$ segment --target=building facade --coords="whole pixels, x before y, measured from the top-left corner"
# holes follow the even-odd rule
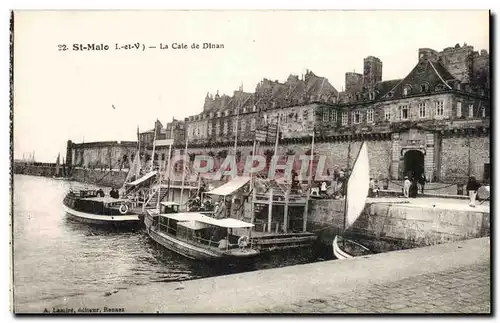
[[[490,86],[489,55],[484,49],[479,53],[470,46],[456,44],[439,52],[428,48],[419,49],[415,67],[405,76],[395,80],[382,80],[383,64],[379,58],[370,56],[363,60],[363,74],[348,72],[345,76],[345,91],[338,92],[325,78],[317,76],[310,71],[300,77],[292,75],[283,83],[265,79],[257,85],[254,93],[243,92],[242,87],[231,96],[207,93],[202,113],[185,119],[185,127],[189,142],[189,153],[194,154],[210,153],[216,156],[218,150],[230,151],[236,139],[239,152],[244,156],[250,153],[256,129],[269,124],[280,124],[279,154],[302,153],[310,149],[311,131],[315,131],[316,152],[327,156],[327,166],[331,169],[348,167],[354,160],[355,151],[362,141],[368,141],[372,176],[380,178],[402,179],[406,174],[424,174],[430,180],[447,182],[460,181],[471,175],[486,181],[490,178]],[[273,149],[273,142],[262,143],[262,149]]]

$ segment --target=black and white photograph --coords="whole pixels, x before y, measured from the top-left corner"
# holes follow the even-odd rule
[[[490,48],[491,11],[483,10],[12,10],[10,25],[11,98],[10,107],[10,310],[15,314],[81,315],[146,314],[439,314],[492,315],[490,223],[492,84]]]

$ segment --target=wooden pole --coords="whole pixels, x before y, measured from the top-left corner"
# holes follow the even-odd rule
[[[186,132],[186,140],[184,154],[185,157],[183,161],[183,171],[181,185],[181,190],[180,203],[182,206],[183,200],[184,182],[185,180],[186,166],[184,162],[188,157],[187,158],[188,140],[188,136]]]
[[[272,220],[272,213],[273,195],[273,188],[270,188],[269,194],[268,215],[268,225],[267,232],[272,232],[271,228]]]
[[[314,157],[314,145],[315,137],[314,128],[313,130],[312,136],[311,151],[311,157],[309,167],[308,187],[306,196],[306,200],[304,209],[303,220],[303,232],[307,232],[307,226],[308,208],[308,204],[311,190],[312,172],[312,168]]]
[[[286,233],[288,229],[288,212],[289,194],[289,190],[286,190],[285,193],[285,199],[284,212],[284,216],[283,231]]]

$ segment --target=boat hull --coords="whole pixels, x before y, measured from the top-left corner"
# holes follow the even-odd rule
[[[77,211],[63,204],[63,207],[68,217],[69,218],[79,222],[100,225],[126,226],[141,226],[140,216],[135,214],[131,215],[99,215]]]
[[[345,239],[336,235],[332,244],[334,256],[339,260],[352,258],[358,256],[369,255],[373,253],[369,249],[362,245],[353,241]]]
[[[200,260],[209,262],[218,261],[229,261],[237,259],[250,258],[257,256],[260,252],[253,250],[244,251],[246,250],[236,251],[231,254],[228,254],[222,251],[211,250],[197,246],[167,234],[157,231],[152,225],[152,220],[150,216],[146,215],[145,218],[145,222],[146,230],[150,238],[163,247],[189,259],[196,260]]]

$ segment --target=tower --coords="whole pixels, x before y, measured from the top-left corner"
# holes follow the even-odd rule
[[[372,86],[381,81],[382,81],[382,61],[378,58],[373,56],[369,56],[364,59],[363,82],[365,86]]]

